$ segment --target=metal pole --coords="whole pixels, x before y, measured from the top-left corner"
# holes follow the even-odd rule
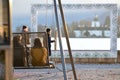
[[[72,67],[74,78],[74,80],[77,80],[77,78],[74,66],[73,60],[72,53],[70,45],[68,33],[67,26],[65,22],[63,10],[62,9],[61,0],[58,0],[60,11],[62,19],[63,27],[64,25],[64,30],[66,38],[68,49],[70,57],[70,59]]]
[[[64,56],[62,44],[61,35],[59,24],[58,16],[57,9],[56,0],[54,0],[54,7],[56,20],[57,25],[58,35],[60,47],[61,57],[63,70],[64,78],[64,80],[67,80],[66,68]]]

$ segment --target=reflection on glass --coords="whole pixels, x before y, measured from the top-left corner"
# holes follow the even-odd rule
[[[47,35],[46,32],[30,32],[26,33],[13,33],[13,41],[12,39],[13,43],[13,50],[14,60],[13,64],[14,62],[14,67],[24,67],[28,65],[31,65],[31,58],[28,57],[31,56],[31,52],[30,54],[31,48],[35,47],[34,46],[34,40],[37,38],[39,38],[41,42],[43,47],[47,47],[45,48],[48,49],[47,39]],[[24,39],[27,39],[22,37],[25,35],[29,35],[29,38],[27,38],[31,41],[30,42],[29,44],[26,44],[26,40]],[[25,41],[25,43],[23,42],[21,41]],[[47,62],[48,64],[48,60],[46,60]]]
[[[7,46],[10,42],[10,40],[9,37],[10,39],[9,34],[9,15],[8,17],[9,13],[9,7],[8,0],[0,0],[0,45],[6,45],[7,43]]]

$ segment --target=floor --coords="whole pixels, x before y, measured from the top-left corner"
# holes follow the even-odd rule
[[[76,72],[77,80],[120,80],[120,64],[75,64],[75,68]],[[54,69],[14,69],[14,80],[64,80],[64,78],[62,66],[61,64],[55,64],[56,68]],[[66,64],[66,68],[67,80],[74,80],[73,72],[72,71],[71,64]]]

